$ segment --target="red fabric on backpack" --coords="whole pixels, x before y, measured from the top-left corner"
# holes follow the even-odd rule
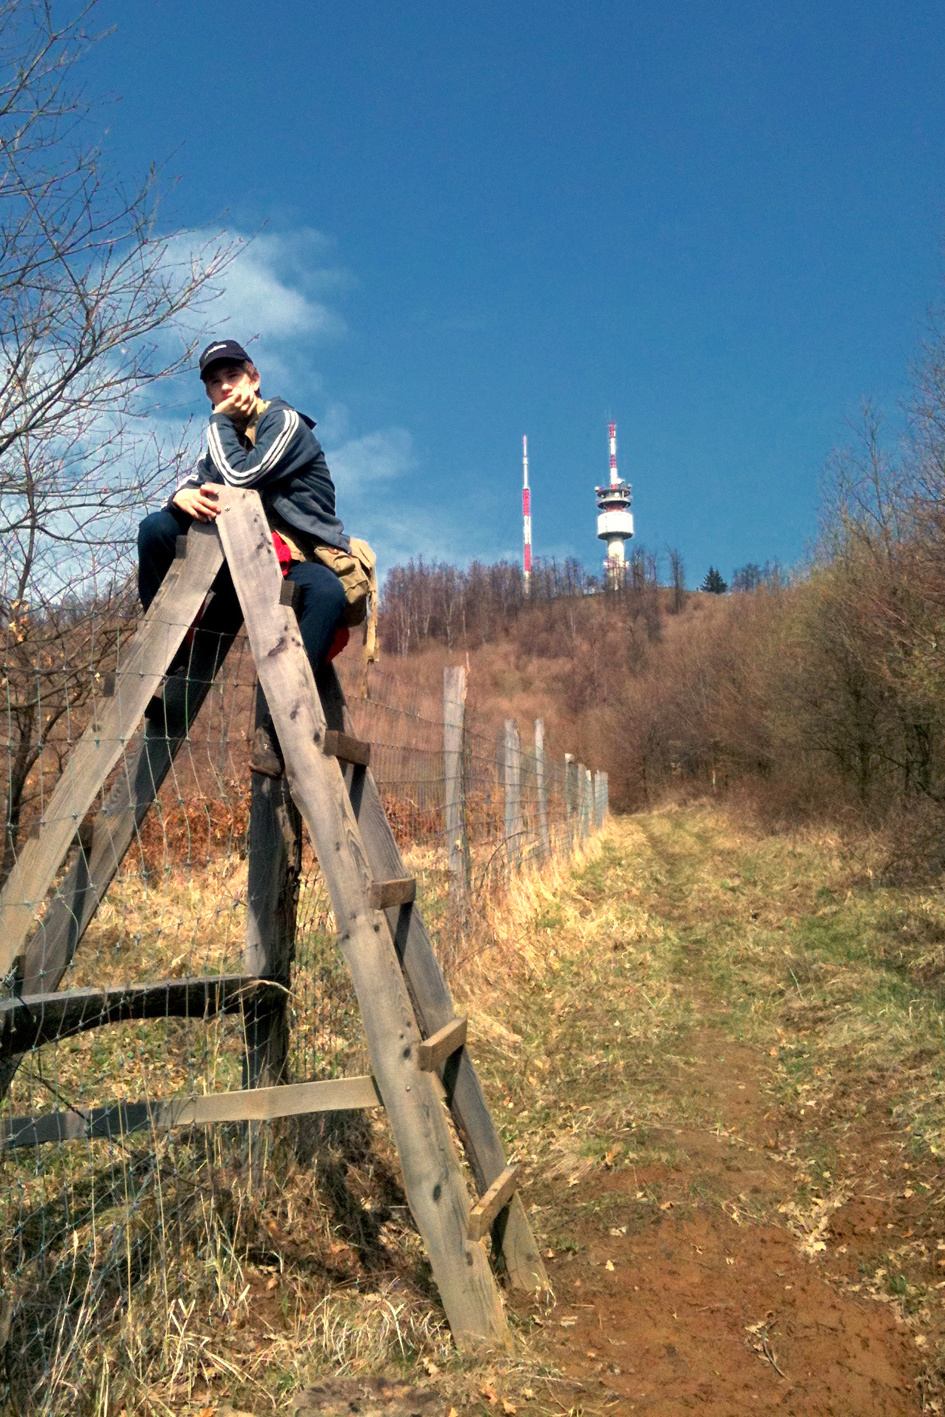
[[[326,664],[330,662],[345,648],[349,641],[350,637],[350,633],[348,627],[340,625],[336,632],[331,646],[325,660]]]
[[[288,545],[277,531],[272,530],[272,539],[282,576],[287,578],[292,562],[292,553]]]

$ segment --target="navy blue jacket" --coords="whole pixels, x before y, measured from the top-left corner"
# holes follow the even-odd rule
[[[199,460],[193,473],[177,487],[198,487],[206,482],[258,490],[265,506],[291,526],[323,542],[347,551],[350,545],[336,512],[335,488],[320,444],[314,434],[314,421],[294,409],[283,400],[274,398],[257,421],[254,446],[244,446],[230,418],[213,413],[209,421],[207,453]]]

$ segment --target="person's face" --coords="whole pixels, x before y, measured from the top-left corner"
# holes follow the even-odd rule
[[[260,376],[253,366],[247,367],[238,363],[221,362],[217,365],[213,365],[205,382],[207,394],[215,408],[238,390],[257,393],[260,386]]]

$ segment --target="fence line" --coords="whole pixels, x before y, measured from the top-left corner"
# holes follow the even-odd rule
[[[272,1178],[255,1166],[260,1127],[160,1130],[168,1118],[196,1116],[190,1098],[281,1081],[310,1084],[356,1079],[369,1069],[356,998],[335,942],[334,923],[317,861],[281,781],[251,795],[248,761],[256,710],[255,669],[241,633],[212,684],[145,817],[135,820],[131,851],[110,866],[110,884],[98,910],[91,903],[52,978],[38,969],[32,993],[105,988],[149,991],[152,1013],[75,1034],[44,1023],[43,1046],[0,1057],[0,1314],[7,1338],[0,1393],[21,1414],[87,1411],[107,1366],[137,1371],[143,1363],[125,1317],[146,1308],[157,1331],[208,1292],[207,1245],[227,1249],[225,1216],[249,1168],[263,1200]],[[462,955],[476,910],[499,895],[512,873],[577,847],[605,819],[607,775],[547,751],[543,724],[506,724],[500,738],[468,708],[466,670],[450,667],[434,686],[373,670],[363,698],[341,659],[357,737],[371,743],[371,769],[418,889],[419,905],[445,965]],[[33,825],[43,820],[70,751],[97,709],[108,674],[121,668],[124,639],[117,635],[112,662],[88,664],[89,690],[51,722],[46,669],[14,683],[8,675],[3,789],[8,802],[19,763],[34,755],[27,782],[16,782],[17,817],[6,820],[7,857],[14,862]],[[88,824],[77,823],[76,842],[35,933],[55,914],[74,910],[75,874],[84,871]],[[273,981],[268,993],[212,1008],[172,1000],[225,996],[219,981],[249,975]],[[116,767],[93,809],[102,812],[116,786],[134,780],[139,740],[120,743]],[[49,684],[81,680],[81,667],[63,664],[48,667]],[[166,1013],[154,1018],[155,980],[168,983]],[[149,1374],[162,1372],[160,1343],[146,1357]],[[277,902],[298,901],[293,923],[278,916]],[[258,849],[265,839],[282,843],[276,873],[271,850]],[[5,979],[5,998],[15,1000],[23,982]],[[234,1294],[244,1286],[234,1263]]]

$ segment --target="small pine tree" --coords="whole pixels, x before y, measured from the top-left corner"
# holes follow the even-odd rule
[[[728,585],[716,568],[710,566],[701,586],[702,591],[714,594],[725,594],[728,590]]]

